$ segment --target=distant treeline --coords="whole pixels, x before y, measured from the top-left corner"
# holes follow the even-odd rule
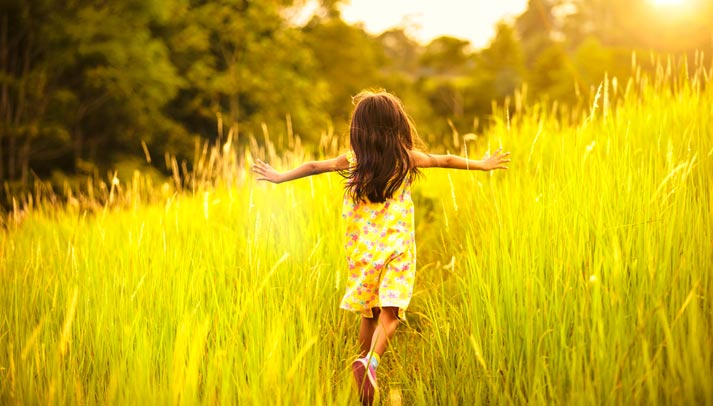
[[[145,163],[147,154],[155,155],[152,164],[161,169],[164,153],[191,161],[196,138],[218,138],[218,122],[242,134],[281,136],[289,131],[299,135],[305,144],[315,143],[325,131],[345,132],[352,96],[362,88],[385,88],[402,97],[424,140],[434,143],[451,134],[450,125],[462,132],[479,132],[486,125],[493,100],[501,102],[519,92],[530,100],[554,100],[571,104],[586,103],[606,72],[612,77],[630,77],[634,50],[644,69],[653,69],[648,55],[688,54],[692,61],[694,49],[712,53],[713,1],[689,0],[685,7],[662,9],[645,0],[530,0],[527,10],[511,22],[499,24],[494,38],[487,48],[475,51],[467,41],[442,36],[423,46],[408,36],[408,26],[374,36],[341,20],[338,0],[322,0],[314,17],[304,25],[294,24],[295,16],[305,4],[305,0],[106,0],[2,0],[0,7],[0,180],[4,192],[29,184],[37,176],[44,179],[101,174],[123,162]]]

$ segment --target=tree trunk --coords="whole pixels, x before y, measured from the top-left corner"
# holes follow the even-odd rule
[[[3,169],[4,165],[4,161],[3,157],[4,153],[3,144],[4,140],[3,139],[3,133],[0,133],[0,184],[4,179],[4,171]],[[0,109],[0,113],[2,112]]]
[[[3,13],[1,22],[0,31],[0,71],[6,74],[9,74],[8,63],[8,17],[7,13]],[[0,120],[4,121],[4,127],[7,128],[8,121],[4,118],[9,116],[7,114],[9,108],[8,95],[8,86],[6,81],[3,81],[2,88],[0,91]],[[4,168],[5,164],[3,147],[4,143],[5,131],[0,134],[0,181],[4,180]]]
[[[99,162],[98,157],[99,141],[96,136],[88,141],[88,147],[89,151],[88,152],[89,162],[91,162],[95,167],[98,162]]]
[[[15,169],[16,161],[15,163],[16,145],[16,137],[13,130],[8,132],[9,141],[8,146],[8,180],[13,181],[15,178]]]
[[[21,175],[21,184],[23,188],[29,187],[29,166],[31,146],[31,141],[32,139],[31,134],[27,134],[25,141],[20,152],[19,161],[20,159]]]
[[[80,123],[76,123],[73,133],[73,138],[72,142],[73,144],[74,160],[73,164],[74,164],[73,172],[77,171],[80,165],[80,162],[82,158],[83,142],[83,136],[81,127]]]
[[[8,116],[14,116],[9,123],[10,130],[9,132],[8,169],[9,179],[12,180],[16,179],[17,163],[19,156],[17,146],[18,138],[23,134],[18,130],[21,126],[22,120],[26,117],[27,91],[27,82],[30,70],[31,61],[32,33],[29,31],[27,42],[24,47],[20,61],[17,61],[22,67],[18,81],[17,98],[14,111]]]
[[[462,118],[464,114],[464,109],[463,105],[464,105],[462,92],[458,89],[454,89],[454,97],[453,101],[454,111],[453,110],[454,117],[458,118]]]

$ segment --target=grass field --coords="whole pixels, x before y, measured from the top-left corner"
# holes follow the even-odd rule
[[[477,138],[457,136],[448,149],[478,157],[501,144],[512,152],[511,170],[491,173],[429,169],[414,187],[419,267],[413,303],[379,369],[383,404],[713,404],[713,87],[713,69],[700,67],[690,75],[664,63],[655,79],[639,76],[629,81],[605,81],[586,107],[566,110],[549,104],[515,102],[494,109],[495,125]],[[155,185],[141,175],[91,187],[97,193],[68,196],[66,204],[53,203],[46,193],[37,193],[30,208],[19,208],[3,217],[0,244],[0,404],[357,404],[349,365],[357,352],[358,316],[337,309],[345,281],[341,223],[342,179],[335,173],[279,185],[256,183],[246,171],[250,154],[228,143],[198,156],[192,179]],[[269,144],[254,141],[245,148],[279,166],[289,167],[305,158],[299,145],[278,159]],[[323,150],[340,150],[326,140]]]

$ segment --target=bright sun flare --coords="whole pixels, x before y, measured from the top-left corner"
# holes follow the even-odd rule
[[[676,6],[684,4],[687,0],[651,0],[652,3],[657,6]]]

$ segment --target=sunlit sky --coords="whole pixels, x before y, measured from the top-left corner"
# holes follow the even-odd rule
[[[527,5],[527,0],[352,0],[348,0],[341,8],[343,19],[349,23],[362,23],[367,32],[378,34],[392,27],[399,26],[410,27],[407,31],[412,37],[424,44],[435,38],[444,35],[465,39],[471,42],[473,48],[484,48],[494,36],[494,28],[498,20],[512,18],[522,13]]]

